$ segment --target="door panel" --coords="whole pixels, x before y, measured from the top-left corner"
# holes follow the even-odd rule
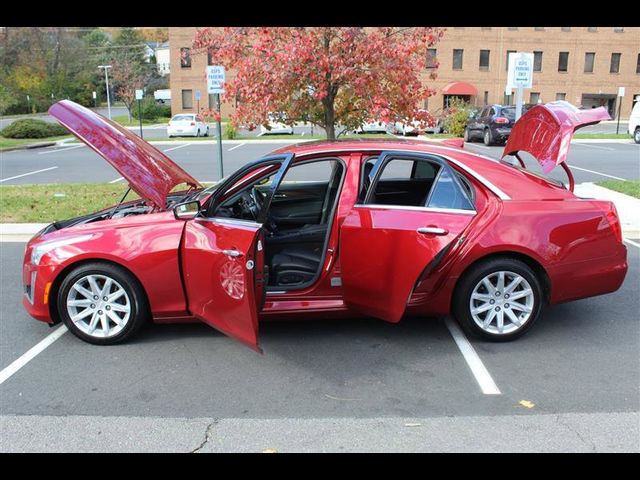
[[[182,264],[189,309],[194,316],[216,329],[244,343],[255,350],[261,352],[258,346],[258,304],[263,298],[256,298],[256,290],[254,286],[254,273],[263,269],[263,255],[256,255],[261,237],[261,224],[235,221],[222,222],[199,218],[186,222],[182,253]]]
[[[343,290],[346,304],[356,311],[394,323],[400,320],[416,283],[421,273],[437,254],[457,238],[470,223],[474,215],[458,213],[447,213],[398,207],[355,206],[341,225],[340,250]],[[425,227],[444,229],[445,234],[419,233]]]

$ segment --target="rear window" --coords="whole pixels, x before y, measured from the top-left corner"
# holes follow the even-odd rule
[[[501,112],[501,115],[504,116],[510,120],[515,119],[515,108],[511,107],[507,108],[503,108]]]
[[[177,115],[172,118],[172,121],[192,121],[194,118],[194,116],[192,115]]]

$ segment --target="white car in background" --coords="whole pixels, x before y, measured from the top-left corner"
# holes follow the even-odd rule
[[[268,127],[264,125],[260,125],[260,136],[270,134],[288,134],[293,135],[294,133],[293,127],[278,121],[275,116],[269,114],[268,121]]]
[[[167,132],[169,138],[176,136],[192,136],[197,137],[209,135],[209,126],[200,115],[192,114],[175,114],[168,123]]]
[[[640,144],[640,98],[636,97],[637,100],[634,106],[629,119],[628,130],[629,134],[632,135],[634,140],[636,144]]]
[[[373,122],[369,122],[362,124],[358,129],[354,129],[353,133],[387,133],[387,123],[379,121],[377,122]]]

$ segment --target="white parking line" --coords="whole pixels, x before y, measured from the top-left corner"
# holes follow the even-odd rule
[[[59,168],[56,166],[51,167],[23,174],[3,179],[0,180],[0,183],[11,180],[43,172]]]
[[[625,238],[624,241],[638,248],[640,248],[640,244],[629,239]]]
[[[576,165],[571,165],[570,168],[573,169],[580,170],[595,174],[614,179],[624,181],[628,180],[627,179],[599,172],[579,167],[574,166]]]
[[[572,142],[572,145],[586,146],[587,147],[605,150],[612,151],[616,149],[608,147],[604,147],[597,145],[590,144],[588,143]]]
[[[25,353],[0,372],[0,385],[9,378],[18,371],[30,361],[52,344],[65,333],[68,331],[66,325],[62,325],[40,342],[30,349]]]
[[[244,145],[246,145],[246,142],[239,144],[233,147],[228,149],[228,151],[231,151],[241,147]]]
[[[113,184],[121,181],[124,180],[124,177],[119,177],[109,182],[109,184]]]
[[[173,147],[162,151],[167,152],[168,152],[181,148],[191,145],[193,143],[185,143],[185,144],[177,146],[178,147]]]
[[[457,324],[449,317],[444,321],[447,327],[474,376],[482,391],[486,395],[500,395],[501,393],[482,361],[477,354],[475,350]]]
[[[37,153],[40,155],[54,153],[61,152],[65,152],[74,149],[84,147],[84,143],[80,145],[76,145],[74,146],[61,148],[49,150]]]

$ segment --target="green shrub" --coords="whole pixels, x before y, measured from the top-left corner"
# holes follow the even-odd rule
[[[237,136],[237,131],[235,127],[230,123],[225,124],[225,136],[226,138],[231,140],[236,138]]]
[[[459,99],[455,98],[450,101],[449,106],[444,113],[444,117],[443,124],[445,132],[459,137],[463,136],[464,130],[467,124],[472,108],[469,104]]]
[[[171,107],[167,105],[158,105],[153,97],[149,97],[141,100],[140,111],[143,120],[153,121],[161,117],[171,117]],[[132,116],[137,119],[139,119],[139,111],[137,102],[133,105],[132,112]]]
[[[46,122],[38,119],[21,119],[15,121],[0,131],[0,135],[6,138],[14,138],[18,139],[31,138],[44,138],[56,136],[60,136],[69,134],[68,130],[59,124]]]

